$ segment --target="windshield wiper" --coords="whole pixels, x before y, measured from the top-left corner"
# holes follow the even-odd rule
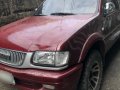
[[[73,13],[66,13],[62,12],[64,13],[60,12],[56,12],[58,13],[51,13],[51,15],[76,15]]]
[[[34,16],[45,16],[47,15],[41,14],[34,14]]]

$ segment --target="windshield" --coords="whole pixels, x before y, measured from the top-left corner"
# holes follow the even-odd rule
[[[94,13],[98,11],[98,0],[44,0],[40,7],[38,9],[35,13],[35,15],[55,15],[53,14],[58,13],[61,14],[59,13],[74,14],[83,14]]]

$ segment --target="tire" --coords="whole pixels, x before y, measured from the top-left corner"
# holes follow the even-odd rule
[[[84,62],[84,67],[80,81],[79,85],[77,90],[99,90],[100,88],[102,77],[103,69],[103,65],[102,61],[103,63],[102,57],[99,51],[95,50],[92,50],[89,54],[87,58],[85,64]]]

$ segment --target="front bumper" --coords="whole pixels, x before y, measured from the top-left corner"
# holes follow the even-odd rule
[[[66,70],[60,71],[48,71],[36,69],[20,69],[14,68],[4,65],[0,64],[0,70],[6,71],[12,73],[15,79],[16,83],[16,87],[20,88],[20,90],[50,90],[52,89],[47,89],[43,87],[43,84],[47,85],[51,85],[55,87],[56,88],[52,90],[76,90],[79,80],[82,69],[82,65],[77,65],[70,68]]]

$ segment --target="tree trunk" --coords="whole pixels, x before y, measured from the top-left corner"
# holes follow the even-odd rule
[[[13,15],[13,0],[9,0],[9,2],[10,14]]]

